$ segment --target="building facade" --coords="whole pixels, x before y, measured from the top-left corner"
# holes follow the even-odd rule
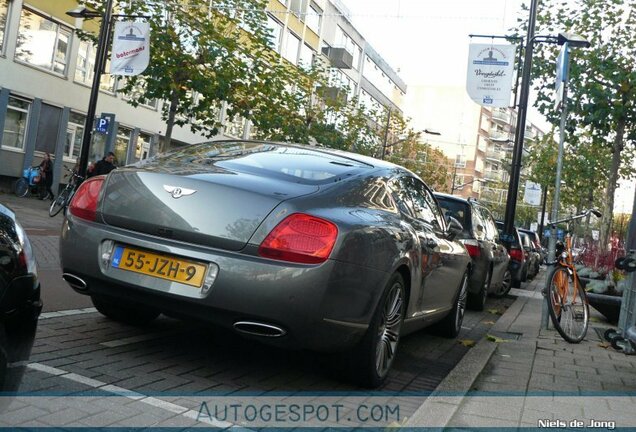
[[[452,86],[414,86],[409,89],[405,113],[413,118],[413,123],[416,129],[433,129],[441,134],[437,136],[424,135],[427,142],[443,151],[448,158],[449,173],[448,188],[456,195],[500,203],[506,202],[513,145],[517,119],[517,111],[512,108],[487,108],[474,103],[467,95],[464,87]],[[543,133],[536,125],[528,121],[524,135],[524,148],[530,148],[534,142],[542,137]]]
[[[73,167],[80,153],[95,60],[95,46],[79,39],[75,30],[82,29],[96,33],[100,22],[72,18],[65,13],[79,6],[77,0],[0,0],[0,132],[0,176],[7,181],[21,176],[24,169],[38,164],[46,151],[54,158],[54,188],[63,181],[63,166]],[[318,55],[330,63],[334,75],[341,72],[355,81],[354,90],[358,96],[364,91],[384,106],[398,109],[407,88],[395,73],[352,27],[344,14],[328,14],[324,12],[339,9],[327,0],[270,0],[267,11],[274,38],[274,47],[284,60],[297,65],[312,63]],[[161,118],[162,101],[154,100],[136,108],[128,104],[124,95],[118,92],[118,78],[104,73],[101,80],[101,90],[97,106],[97,116],[108,119],[108,128],[102,132],[95,132],[90,151],[90,160],[97,160],[109,151],[114,151],[119,165],[130,164],[150,156],[156,152],[160,138],[165,132],[165,123]],[[218,138],[249,138],[251,134],[249,122],[239,118],[225,122],[223,105],[218,113],[222,128]],[[185,127],[175,126],[172,140],[178,145],[200,142],[205,139]],[[356,52],[343,34],[338,33],[338,28],[354,35],[359,52],[357,69],[338,63],[337,52],[346,60]],[[381,69],[387,85],[382,84],[363,74],[367,59]],[[388,81],[395,84],[389,89]]]

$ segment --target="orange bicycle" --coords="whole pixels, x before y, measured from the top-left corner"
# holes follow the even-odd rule
[[[548,309],[553,325],[564,340],[571,343],[580,343],[586,335],[589,321],[589,308],[586,293],[581,284],[575,268],[572,252],[572,237],[568,234],[565,239],[565,244],[561,243],[557,245],[555,256],[557,261],[548,264],[555,265],[547,279],[547,287],[546,292]],[[590,209],[581,214],[551,224],[553,228],[560,223],[581,219],[591,214],[601,218],[601,213],[596,210]]]

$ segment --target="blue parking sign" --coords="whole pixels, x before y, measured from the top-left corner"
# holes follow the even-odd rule
[[[106,134],[108,131],[110,120],[109,118],[105,117],[99,117],[101,118],[97,119],[95,130],[100,133]]]

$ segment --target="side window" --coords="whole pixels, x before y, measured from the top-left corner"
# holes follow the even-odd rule
[[[488,239],[488,229],[482,215],[479,207],[474,205],[473,204],[471,213],[472,215],[472,222],[473,232],[476,239],[480,240],[484,240]]]
[[[416,218],[426,222],[432,225],[437,225],[440,229],[444,229],[441,212],[440,212],[434,199],[423,183],[413,178],[411,178],[409,182],[411,183],[411,193],[413,200],[414,209]]]
[[[482,213],[484,221],[485,221],[488,234],[489,240],[495,242],[499,241],[499,234],[493,217],[489,210],[483,207],[480,208]]]
[[[415,217],[411,197],[408,191],[409,189],[409,185],[406,177],[399,177],[389,181],[389,186],[393,194],[394,199],[397,206],[401,213],[405,214],[411,217]]]

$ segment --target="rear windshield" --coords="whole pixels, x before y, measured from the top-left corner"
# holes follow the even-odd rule
[[[438,196],[437,199],[445,217],[451,216],[457,219],[461,223],[464,228],[464,231],[468,231],[470,228],[469,218],[470,216],[470,211],[469,204],[467,203],[451,199],[442,198]]]
[[[291,181],[302,183],[317,184],[335,181],[355,174],[372,166],[344,156],[315,150],[311,148],[290,146],[266,143],[244,142],[210,142],[189,147],[157,158],[144,167],[151,169],[153,164],[157,164],[163,169],[175,168],[180,171],[220,168],[229,170],[254,173],[254,174],[285,178]]]
[[[506,238],[503,231],[504,231],[504,226],[503,222],[497,221],[496,223],[499,234],[502,241],[506,242]],[[518,248],[520,248],[521,247],[519,235],[519,233],[515,228],[515,234],[513,234],[513,242],[511,246]]]

